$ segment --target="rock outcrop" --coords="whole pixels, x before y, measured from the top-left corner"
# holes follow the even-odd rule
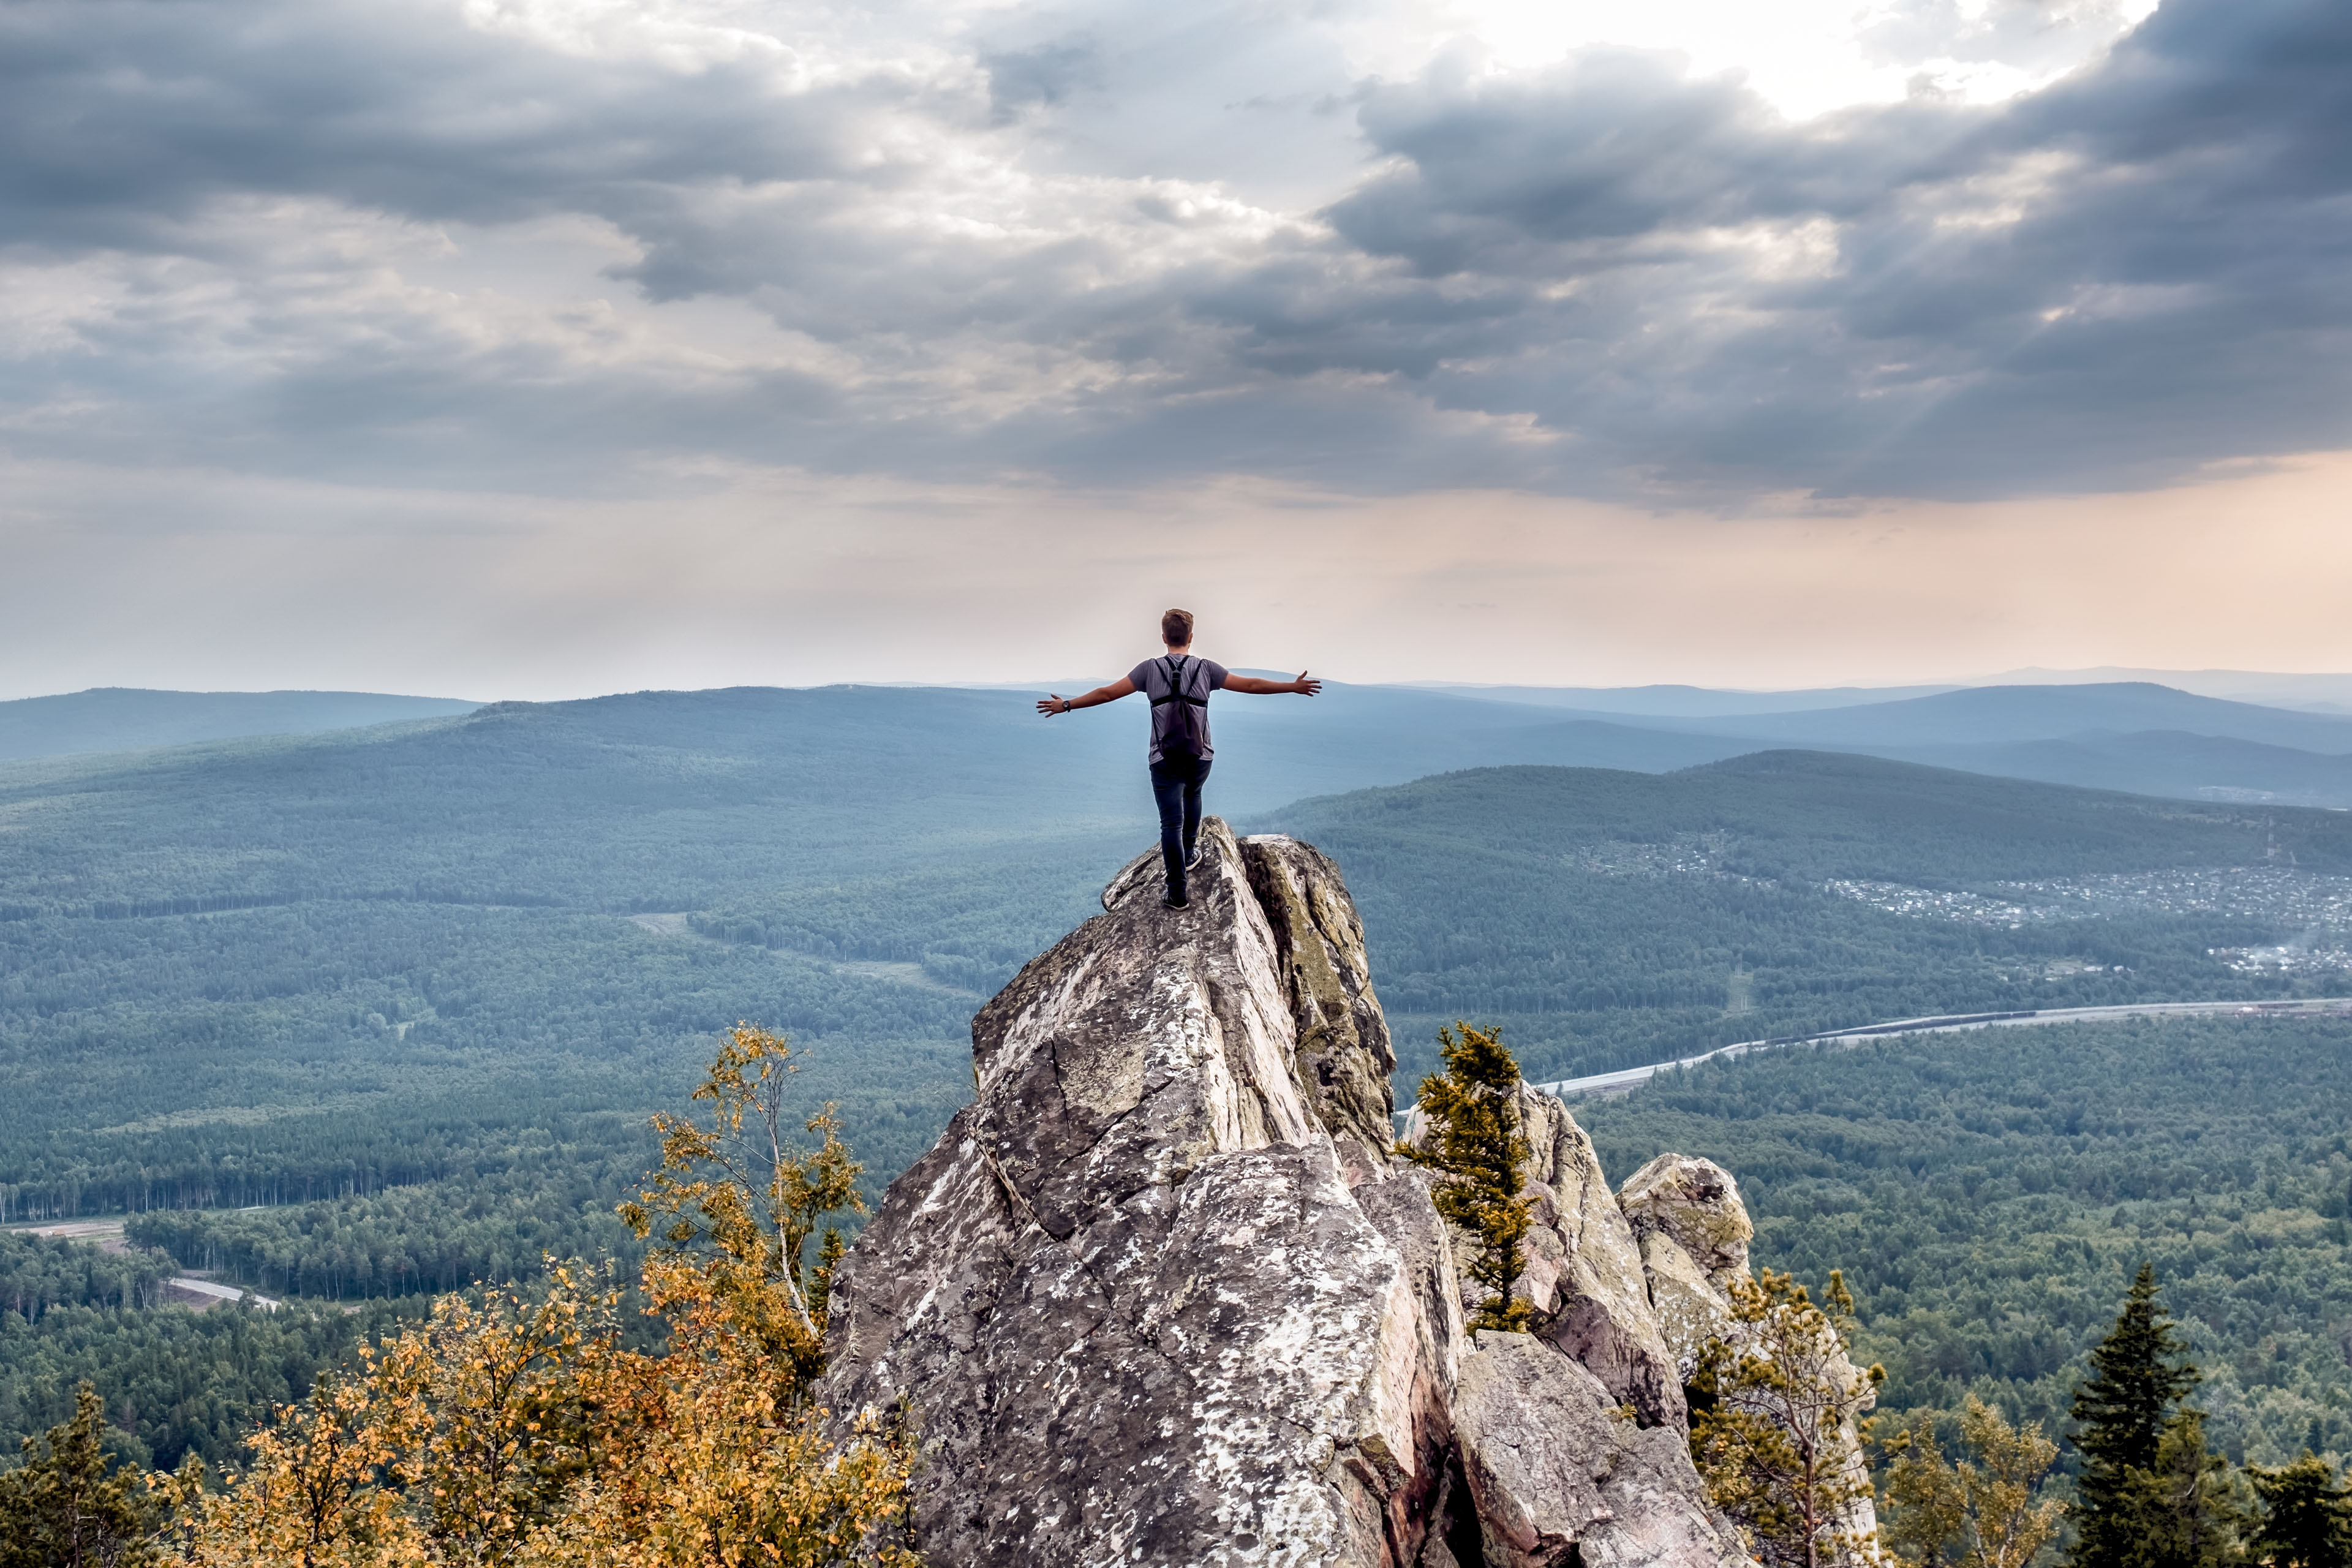
[[[1732,1174],[1708,1161],[1675,1154],[1659,1155],[1627,1180],[1617,1197],[1639,1242],[1654,1317],[1675,1361],[1680,1380],[1688,1383],[1701,1350],[1710,1338],[1738,1343],[1741,1331],[1731,1316],[1730,1289],[1748,1275],[1748,1247],[1755,1231]],[[1855,1421],[1850,1418],[1841,1424],[1850,1443],[1852,1476],[1859,1494],[1845,1514],[1842,1528],[1860,1538],[1875,1531],[1876,1519]],[[1832,1349],[1826,1374],[1840,1384],[1853,1383],[1857,1373],[1843,1349]]]
[[[1653,1318],[1674,1361],[1678,1383],[1689,1381],[1701,1346],[1727,1329],[1730,1282],[1747,1275],[1753,1226],[1731,1174],[1709,1161],[1664,1153],[1626,1181],[1617,1201],[1638,1243]]]
[[[1497,1568],[1551,1568],[1574,1557],[1588,1568],[1654,1563],[1741,1565],[1748,1559],[1697,1499],[1684,1430],[1636,1423],[1593,1372],[1529,1335],[1482,1331],[1477,1336],[1477,1352],[1465,1361],[1453,1407],[1468,1488],[1475,1500],[1483,1558]]]
[[[908,1400],[921,1433],[912,1534],[931,1564],[1311,1564],[1342,1568],[1601,1563],[1716,1568],[1740,1557],[1734,1534],[1707,1510],[1688,1457],[1675,1355],[1650,1310],[1643,1246],[1564,1106],[1528,1096],[1543,1236],[1528,1287],[1545,1311],[1543,1337],[1465,1333],[1460,1236],[1436,1215],[1426,1173],[1391,1154],[1392,1055],[1355,911],[1335,867],[1313,848],[1284,837],[1238,839],[1211,818],[1188,910],[1162,906],[1155,855],[1138,859],[1105,890],[1105,911],[1031,963],[973,1021],[978,1093],[929,1153],[897,1180],[840,1272],[834,1299],[825,1402],[840,1415]]]
[[[1559,1100],[1521,1086],[1520,1120],[1535,1152],[1528,1190],[1536,1200],[1523,1287],[1543,1317],[1540,1333],[1598,1378],[1616,1402],[1632,1405],[1644,1425],[1686,1427],[1685,1403],[1673,1355],[1651,1311],[1646,1277],[1637,1237],[1607,1183],[1592,1142]],[[1554,1276],[1549,1300],[1537,1289],[1548,1269]]]

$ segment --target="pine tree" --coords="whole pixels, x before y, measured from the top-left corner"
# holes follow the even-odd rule
[[[83,1382],[77,1392],[77,1413],[71,1423],[48,1430],[37,1451],[35,1438],[23,1439],[24,1464],[0,1477],[0,1568],[135,1568],[156,1560],[150,1540],[153,1523],[143,1492],[134,1492],[128,1472],[111,1473],[102,1446],[103,1407],[91,1384]]]
[[[2242,1533],[2246,1515],[2239,1484],[2223,1458],[2208,1449],[2201,1414],[2185,1411],[2166,1424],[2153,1465],[2126,1471],[2126,1500],[2132,1533],[2126,1560],[2133,1568],[2225,1568],[2242,1560]]]
[[[2071,1413],[2079,1426],[2073,1441],[2083,1458],[2078,1481],[2077,1536],[2070,1558],[2072,1568],[2133,1568],[2145,1544],[2136,1506],[2146,1498],[2135,1493],[2132,1471],[2152,1472],[2179,1401],[2200,1381],[2169,1318],[2158,1300],[2154,1268],[2142,1264],[2113,1330],[2092,1352],[2094,1376],[2077,1387]]]
[[[1856,1370],[1847,1356],[1843,1328],[1851,1324],[1853,1301],[1838,1271],[1831,1273],[1822,1310],[1790,1276],[1764,1269],[1759,1278],[1730,1282],[1730,1330],[1703,1349],[1692,1385],[1691,1449],[1711,1501],[1740,1525],[1752,1555],[1767,1568],[1867,1568],[1881,1557],[1875,1534],[1856,1528],[1860,1505],[1872,1495],[1861,1446],[1884,1369]]]
[[[2265,1509],[2252,1535],[2253,1556],[2273,1568],[2352,1568],[2352,1495],[2326,1462],[2307,1451],[2300,1459],[2276,1469],[2249,1467],[2248,1475]]]
[[[2013,1428],[2001,1415],[1971,1394],[1964,1402],[1961,1436],[1974,1457],[1958,1467],[1974,1544],[1961,1568],[2026,1568],[2058,1531],[2066,1509],[2061,1501],[2035,1496],[2057,1455],[2057,1447],[2043,1435],[2038,1422]]]
[[[1471,1321],[1471,1328],[1524,1331],[1533,1321],[1531,1305],[1511,1295],[1523,1264],[1521,1247],[1530,1223],[1530,1203],[1522,1194],[1521,1164],[1531,1156],[1518,1112],[1519,1068],[1496,1031],[1482,1030],[1461,1022],[1458,1033],[1441,1027],[1439,1036],[1446,1073],[1422,1080],[1419,1106],[1434,1131],[1423,1145],[1398,1144],[1400,1153],[1442,1173],[1432,1196],[1440,1214],[1475,1237],[1481,1248],[1468,1273],[1491,1294]]]
[[[1967,1495],[1958,1475],[1944,1455],[1936,1436],[1934,1417],[1924,1413],[1885,1446],[1894,1459],[1888,1470],[1881,1518],[1883,1542],[1905,1568],[1954,1568],[1966,1552]]]

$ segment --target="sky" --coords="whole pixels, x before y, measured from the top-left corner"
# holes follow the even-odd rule
[[[1150,649],[1159,609],[1192,607],[1213,657],[1350,679],[1769,687],[1945,679],[2027,665],[2352,670],[2352,5],[2312,0],[1199,0],[1197,4],[627,0],[0,0],[0,699],[99,686],[355,689],[533,700],[643,688],[867,680],[1040,681],[1117,671]]]

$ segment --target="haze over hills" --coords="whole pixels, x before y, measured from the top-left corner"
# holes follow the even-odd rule
[[[453,699],[333,691],[195,692],[101,687],[76,693],[0,701],[0,761],[58,755],[120,752],[265,734],[302,734],[467,712],[479,704]]]
[[[2223,669],[2172,670],[2126,667],[2102,667],[2078,669],[2021,668],[1989,677],[1952,682],[1954,686],[2044,684],[2071,685],[2123,682],[2153,682],[2200,695],[2277,707],[2352,714],[2352,673],[2293,673]]]
[[[1850,687],[1750,692],[1665,683],[1625,688],[1544,687],[1432,682],[1425,688],[1480,699],[1569,709],[1589,713],[1677,718],[1727,717],[1755,713],[1778,713],[1889,702],[1955,689],[1958,683],[1871,688]]]
[[[1391,784],[1464,767],[1526,763],[1664,771],[1785,745],[1854,752],[1979,773],[2188,798],[2352,808],[2352,716],[2221,700],[2144,682],[1743,693],[1677,686],[1601,689],[1329,685],[1316,702],[1234,699],[1219,703],[1215,723],[1234,740],[1220,764],[1219,791],[1234,812],[1263,810],[1306,795]],[[405,717],[469,711],[476,705],[451,700],[328,693],[203,694],[96,691],[0,705],[0,760],[233,738],[241,734],[314,732]],[[874,710],[856,730],[893,757],[905,748],[884,734],[899,719],[933,733],[904,737],[904,746],[962,748],[983,768],[1001,744],[1097,801],[1134,751],[1134,718],[1118,710],[1055,721],[1073,732],[1041,731],[1024,689],[893,687],[797,689],[813,713],[844,702]]]
[[[1523,748],[1530,753],[1549,746],[1559,756],[1528,758],[1650,771],[1784,746],[1845,751],[1971,772],[2183,798],[2352,808],[2352,718],[2208,698],[2142,681],[2078,686],[2034,685],[1960,689],[1893,700],[1718,716],[1591,712]],[[1679,746],[1645,746],[1629,734],[1635,730],[1679,738]],[[1551,709],[1550,703],[1521,702],[1532,710]]]
[[[1660,721],[1687,732],[1724,734],[1785,744],[1879,748],[1938,744],[2003,743],[2084,735],[2174,731],[2334,754],[2352,753],[2352,718],[2301,712],[2199,696],[2146,681],[2078,686],[2010,686],[1958,689],[1893,701],[1780,713]]]
[[[1874,749],[1873,753],[1920,763],[2023,779],[2163,796],[2345,808],[2352,805],[2352,756],[2329,755],[2252,742],[2170,731],[1966,746],[1925,746]]]

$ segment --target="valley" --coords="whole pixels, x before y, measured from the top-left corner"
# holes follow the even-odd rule
[[[0,1341],[0,1439],[54,1422],[74,1376],[140,1390],[136,1435],[153,1458],[226,1457],[237,1415],[445,1289],[534,1275],[542,1255],[636,1258],[612,1211],[653,1158],[645,1117],[679,1099],[727,1026],[755,1019],[808,1047],[799,1104],[836,1103],[874,1195],[971,1095],[969,1018],[1029,957],[1096,912],[1102,880],[1150,839],[1127,724],[1042,726],[1000,694],[914,689],[662,693],[566,704],[504,704],[408,723],[0,765],[0,1059],[16,1091],[0,1107],[0,1220],[17,1226],[110,1218],[132,1249],[106,1267],[30,1258],[11,1265],[39,1307]],[[2328,1104],[2352,1023],[2237,1016],[2240,1007],[2342,995],[2352,818],[2334,812],[2088,791],[1835,752],[1776,749],[1717,759],[1674,752],[1704,739],[1627,727],[1653,772],[1514,760],[1554,718],[1533,703],[1355,692],[1296,727],[1236,703],[1211,799],[1241,830],[1295,833],[1336,858],[1365,917],[1375,978],[1399,1043],[1401,1100],[1433,1066],[1435,1028],[1462,1016],[1501,1026],[1531,1081],[1580,1080],[1733,1046],[1941,1014],[2221,1005],[2225,1016],[1881,1040],[1821,1058],[1802,1049],[1705,1062],[1588,1112],[1616,1176],[1609,1130],[1646,1115],[1639,1140],[1723,1159],[1768,1224],[1759,1259],[1820,1271],[1849,1243],[1906,1270],[1990,1221],[1972,1208],[1896,1243],[1807,1217],[1873,1113],[1761,1114],[1819,1070],[1864,1072],[1898,1048],[1969,1089],[1948,1106],[1986,1170],[2072,1159],[2023,1138],[2002,1081],[2016,1050],[2075,1053],[2078,1095],[2140,1093],[2103,1040],[2197,1039],[2202,1062],[2305,1042],[2274,1092]],[[2274,1203],[2269,1172],[2336,1158],[2333,1144],[2253,1142],[2263,1083],[2239,1084],[2248,1131],[2205,1134],[2207,1194],[2182,1258],[2328,1231],[2326,1184]],[[2092,1241],[2035,1254],[2081,1297],[2058,1340],[1971,1374],[2046,1405],[2143,1226],[2084,1231],[2093,1190],[1985,1214]],[[141,1294],[162,1255],[287,1309],[166,1322]],[[1890,1321],[1948,1323],[1919,1342],[1975,1343],[2019,1309],[1930,1304],[1887,1272],[1864,1307]],[[2337,1396],[2315,1370],[2289,1404],[2250,1392],[2232,1439],[2255,1455]],[[1943,1192],[1944,1167],[1896,1163],[1834,1177],[1893,1214]],[[2273,1331],[2215,1305],[2211,1342],[2233,1356]],[[1900,1400],[1942,1408],[1958,1373],[1905,1372]],[[2294,1239],[2322,1322],[2336,1311],[2333,1276]],[[2116,1160],[2158,1154],[2121,1117]],[[226,1379],[217,1400],[162,1393]]]

